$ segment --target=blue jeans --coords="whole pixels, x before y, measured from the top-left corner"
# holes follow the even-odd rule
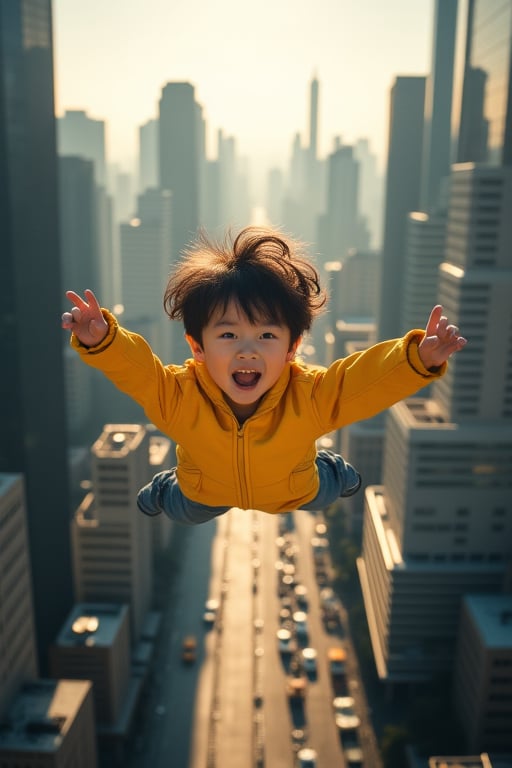
[[[232,506],[209,506],[191,500],[184,496],[179,486],[176,475],[176,468],[155,474],[151,482],[138,491],[137,504],[142,513],[153,516],[163,513],[176,522],[186,525],[194,525],[206,522],[228,511]],[[312,511],[323,509],[340,497],[350,496],[357,492],[361,485],[361,475],[339,455],[327,450],[321,450],[317,453],[316,462],[320,481],[318,493],[311,501],[301,505],[301,509]]]

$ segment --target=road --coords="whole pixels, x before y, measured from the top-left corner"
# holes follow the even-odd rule
[[[327,663],[327,647],[347,641],[327,633],[321,619],[319,590],[317,585],[311,543],[317,518],[301,510],[287,517],[234,509],[212,523],[180,531],[180,561],[169,591],[152,683],[143,709],[144,714],[135,743],[138,751],[128,768],[295,768],[295,754],[292,748],[292,731],[297,724],[296,709],[291,710],[286,693],[286,669],[278,649],[276,634],[280,624],[279,612],[283,604],[278,595],[278,579],[282,574],[275,565],[283,556],[283,538],[279,529],[288,517],[294,529],[284,535],[294,546],[295,581],[307,587],[308,643],[318,651],[318,672],[308,680],[304,705],[299,721],[304,724],[306,746],[316,749],[318,768],[346,768],[332,709],[333,690]],[[198,641],[198,656],[195,665],[183,665],[180,656],[182,637],[194,634]],[[203,620],[205,600],[212,597],[220,601],[214,626],[207,626]],[[353,658],[349,666],[352,680],[357,679],[357,669]],[[377,768],[378,763],[366,761],[366,765]]]
[[[146,696],[140,707],[140,720],[134,742],[135,746],[129,768],[189,768],[193,721],[198,678],[205,656],[204,642],[206,631],[203,622],[203,609],[210,581],[212,544],[215,534],[215,525],[203,525],[190,528],[180,528],[177,534],[177,548],[176,566],[170,575],[170,583],[163,586],[166,590],[162,629],[160,633],[151,679]],[[181,646],[183,637],[190,634],[198,638],[198,661],[192,665],[184,665],[181,660]]]
[[[291,734],[295,724],[286,694],[286,672],[279,654],[276,636],[279,625],[280,602],[277,589],[279,550],[277,545],[279,517],[233,509],[219,521],[215,542],[210,593],[219,597],[221,604],[218,622],[207,641],[207,661],[200,677],[194,729],[195,736],[190,768],[253,768],[259,764],[279,768],[292,768],[294,761]],[[308,682],[304,713],[308,735],[307,744],[318,752],[318,768],[343,768],[344,762],[332,709],[332,688],[326,660],[326,650],[332,639],[327,636],[321,622],[310,544],[315,519],[304,512],[294,514],[300,525],[295,538],[299,552],[297,558],[297,580],[307,587],[309,598],[309,643],[318,650],[318,676]]]

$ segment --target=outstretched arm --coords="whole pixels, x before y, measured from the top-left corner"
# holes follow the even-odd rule
[[[92,347],[101,343],[106,336],[108,331],[108,324],[104,318],[99,304],[94,294],[91,290],[87,289],[84,292],[85,299],[78,294],[72,291],[67,291],[66,296],[72,304],[74,304],[70,312],[63,312],[61,324],[63,328],[71,330],[82,344],[87,347]]]
[[[458,327],[448,322],[448,318],[443,315],[443,307],[437,304],[432,310],[426,327],[425,336],[418,346],[418,353],[424,365],[427,369],[436,368],[442,365],[453,354],[461,350],[466,345],[467,340],[460,335]]]

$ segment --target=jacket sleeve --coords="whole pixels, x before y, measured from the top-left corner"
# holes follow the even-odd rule
[[[149,419],[158,425],[169,421],[173,410],[177,407],[181,392],[176,381],[175,371],[179,366],[164,366],[144,338],[121,327],[114,315],[107,310],[101,310],[109,326],[107,335],[101,343],[93,347],[84,347],[73,333],[69,342],[86,364],[101,371],[114,385],[141,405]]]
[[[446,363],[437,370],[430,371],[425,368],[418,353],[418,346],[424,336],[424,332],[420,330],[412,330],[402,338],[379,343],[363,351],[354,353],[346,358],[336,361],[328,368],[318,372],[313,390],[313,401],[319,421],[323,429],[330,431],[360,420],[367,419],[388,408],[400,400],[413,394],[445,373]]]

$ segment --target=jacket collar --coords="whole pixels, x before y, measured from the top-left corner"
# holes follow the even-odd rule
[[[217,407],[233,415],[232,411],[224,399],[222,391],[211,377],[205,365],[189,358],[186,362],[187,367],[192,371],[199,385],[214,404]],[[258,415],[274,408],[281,398],[288,386],[291,376],[291,363],[287,362],[279,378],[273,386],[264,396],[253,416]]]

